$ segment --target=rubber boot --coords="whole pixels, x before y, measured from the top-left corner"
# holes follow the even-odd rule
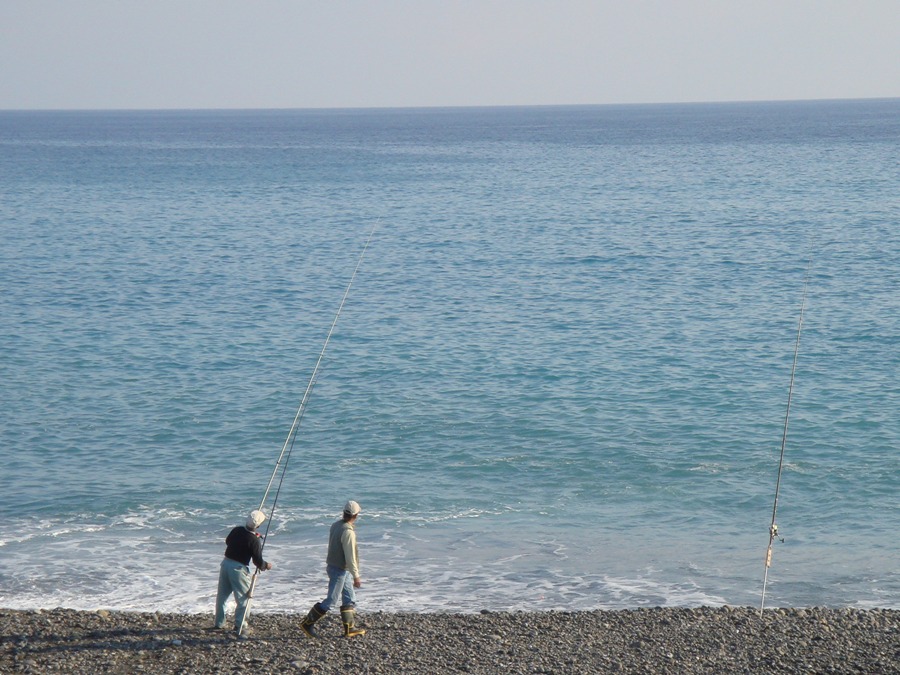
[[[353,637],[365,634],[365,629],[355,628],[355,609],[351,606],[342,606],[340,612],[344,630],[344,637]]]
[[[318,636],[313,628],[314,624],[326,614],[326,611],[321,609],[320,603],[316,603],[310,610],[301,623],[301,630],[307,635],[314,638]]]

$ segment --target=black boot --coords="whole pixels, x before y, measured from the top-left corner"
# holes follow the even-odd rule
[[[353,606],[345,606],[347,605],[341,607],[341,617],[344,629],[344,637],[352,637],[362,635],[366,632],[364,629],[355,628],[355,610]]]
[[[326,614],[326,611],[322,609],[320,603],[316,603],[310,610],[301,623],[301,630],[307,635],[314,638],[318,637],[313,628],[314,624]]]

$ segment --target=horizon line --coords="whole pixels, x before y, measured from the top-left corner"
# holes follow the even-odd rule
[[[202,107],[45,107],[0,108],[0,113],[101,112],[242,112],[335,111],[422,110],[528,108],[627,107],[715,105],[811,103],[842,102],[851,102],[900,101],[900,96],[850,97],[787,99],[743,99],[675,101],[598,103],[468,104],[376,106],[327,106],[221,107],[212,106]]]

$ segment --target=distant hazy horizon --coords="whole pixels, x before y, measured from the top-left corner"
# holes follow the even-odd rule
[[[464,109],[541,108],[624,107],[659,106],[722,105],[757,104],[783,104],[825,101],[890,101],[900,99],[899,97],[874,97],[819,99],[732,100],[726,101],[656,101],[633,103],[526,104],[474,105],[395,106],[352,106],[338,107],[324,106],[264,108],[254,107],[212,108],[40,108],[0,109],[0,112],[10,113],[47,112],[192,112],[240,112],[265,111],[278,112],[303,111],[425,110],[445,110],[457,108]]]

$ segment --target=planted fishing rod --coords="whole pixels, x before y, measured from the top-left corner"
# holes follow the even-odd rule
[[[760,618],[763,614],[768,574],[771,565],[774,540],[785,541],[779,535],[776,519],[781,480],[784,462],[785,451],[795,374],[799,351],[803,317],[806,301],[811,263],[811,258],[808,263],[804,283],[804,287],[800,310],[788,395],[777,475],[771,521],[769,532],[769,541],[766,555],[764,576],[760,609]]]
[[[342,310],[376,228],[380,220],[379,218],[371,230],[340,302],[336,313],[314,367],[312,373],[288,434],[280,452],[260,503],[259,510],[263,510],[274,482],[280,471],[280,476],[260,548],[260,556],[264,548],[277,504],[299,428],[318,376],[319,369]],[[251,582],[247,595],[247,604],[243,620],[237,631],[238,635],[242,633],[250,607],[250,603],[260,571],[257,567],[252,576]]]

